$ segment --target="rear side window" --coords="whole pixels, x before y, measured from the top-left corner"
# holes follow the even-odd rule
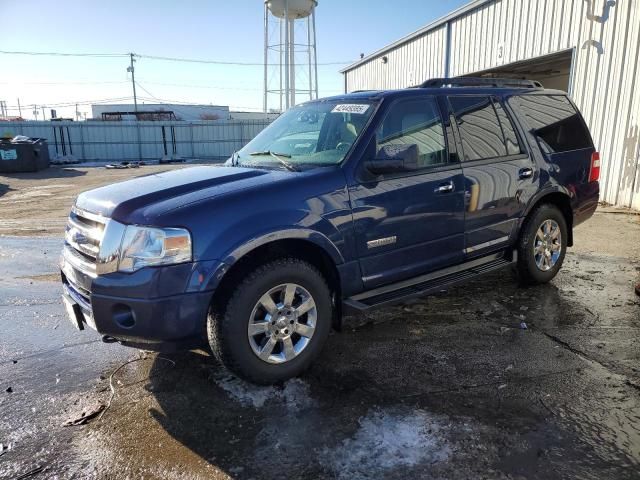
[[[494,101],[494,106],[502,127],[507,153],[507,155],[514,155],[522,153],[522,152],[515,129],[512,122],[507,113],[499,102]]]
[[[529,95],[525,96],[513,96],[511,101],[515,101],[532,131],[544,153],[550,154],[594,147],[593,146],[589,133],[582,119],[567,97],[560,95]]]
[[[450,96],[449,100],[455,116],[463,147],[464,161],[469,161],[508,156],[521,153],[519,142],[513,125],[507,114],[501,105],[488,96]]]

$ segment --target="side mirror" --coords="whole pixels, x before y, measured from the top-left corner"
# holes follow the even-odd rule
[[[395,173],[399,173],[416,170],[418,167],[418,148],[416,144],[394,144],[384,146],[379,150],[375,158],[371,159],[365,161],[365,167],[372,173],[376,175]]]

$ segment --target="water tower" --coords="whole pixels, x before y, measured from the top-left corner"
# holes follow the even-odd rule
[[[265,0],[264,21],[264,112],[272,109],[285,110],[302,100],[318,98],[315,16],[316,0]]]

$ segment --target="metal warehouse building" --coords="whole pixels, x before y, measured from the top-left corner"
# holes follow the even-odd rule
[[[612,204],[640,209],[640,61],[640,0],[477,0],[416,31],[349,66],[343,70],[345,91],[404,88],[434,77],[477,76],[496,76],[539,80],[545,87],[566,90],[581,110],[589,126],[602,159],[601,178],[601,199]]]

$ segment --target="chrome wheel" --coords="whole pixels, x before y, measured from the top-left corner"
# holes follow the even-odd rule
[[[556,264],[562,252],[562,239],[560,227],[556,221],[547,218],[539,227],[536,233],[533,250],[535,262],[539,270],[543,271],[547,271],[553,268]]]
[[[248,339],[254,353],[265,362],[275,364],[287,362],[298,356],[308,345],[315,331],[317,318],[317,311],[315,301],[309,292],[302,286],[291,283],[286,283],[273,288],[264,294],[258,301],[252,311],[248,326]]]

